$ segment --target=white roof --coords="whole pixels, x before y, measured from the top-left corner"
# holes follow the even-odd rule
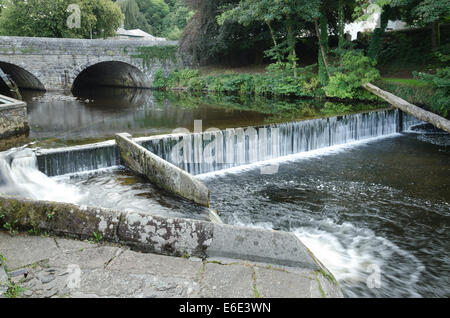
[[[120,36],[126,36],[140,38],[144,38],[147,40],[165,40],[165,38],[156,37],[142,30],[138,29],[128,30],[123,29],[125,28],[119,28],[116,33]]]

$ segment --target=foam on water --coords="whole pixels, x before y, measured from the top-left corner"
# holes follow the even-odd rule
[[[304,159],[318,158],[320,157],[332,155],[357,147],[361,146],[384,139],[393,138],[400,136],[400,133],[394,133],[389,135],[371,138],[366,139],[333,146],[294,154],[267,160],[230,168],[196,175],[197,178],[204,180],[228,174],[238,174],[260,168],[268,167],[284,163],[298,161]]]
[[[60,183],[50,178],[38,170],[36,155],[31,149],[12,149],[5,152],[0,153],[0,193],[8,195],[18,195],[22,197],[33,199],[51,201],[74,203],[80,202],[83,198],[82,194],[76,187]]]
[[[328,218],[322,220],[307,220],[312,225],[291,229],[298,238],[334,276],[341,286],[355,286],[360,285],[366,295],[370,277],[375,273],[375,269],[380,271],[380,288],[382,289],[396,280],[396,271],[399,277],[404,275],[405,268],[397,269],[393,268],[389,261],[393,258],[402,259],[404,263],[408,264],[409,280],[400,282],[406,287],[400,293],[406,297],[422,297],[416,291],[416,284],[425,267],[416,257],[385,238],[378,236],[370,229],[358,228],[350,223],[337,224],[332,220]],[[274,230],[274,225],[269,222],[245,223],[234,214],[232,224],[252,228]],[[359,298],[362,294],[352,292],[350,288],[345,288],[346,296]],[[390,274],[386,276],[384,271],[388,266]],[[373,295],[377,295],[375,289]]]

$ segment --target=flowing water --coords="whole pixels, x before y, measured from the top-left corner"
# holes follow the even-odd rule
[[[142,145],[199,177],[211,189],[211,205],[226,223],[293,232],[322,261],[338,280],[347,297],[450,297],[450,249],[448,232],[450,224],[450,137],[447,133],[407,129],[419,123],[406,115],[400,128],[398,111],[384,110],[311,120],[317,116],[332,116],[335,110],[341,111],[347,106],[329,104],[319,107],[303,103],[287,107],[285,102],[274,105],[257,102],[251,108],[247,102],[188,99],[163,98],[147,93],[109,96],[98,96],[88,102],[83,99],[64,101],[30,101],[31,139],[47,146],[70,145],[111,138],[117,131],[127,131],[136,135],[151,135],[169,132],[180,126],[192,131],[196,119],[203,119],[203,129],[214,127],[219,129],[204,134],[141,140]],[[50,154],[36,158],[36,154],[28,149],[12,149],[0,154],[0,192],[34,198],[100,206],[122,210],[195,218],[204,218],[200,207],[168,194],[118,165],[117,150],[111,144],[93,150],[70,148],[63,154]],[[224,131],[225,128],[245,127],[254,126],[255,130]],[[379,277],[381,285],[367,286]],[[40,171],[56,177],[50,178]]]
[[[279,162],[278,174],[264,175],[257,166],[207,174],[200,177],[212,191],[211,204],[220,211],[220,216],[226,223],[294,232],[334,274],[347,296],[358,297],[446,297],[450,296],[450,247],[449,243],[450,213],[450,135],[429,134],[424,139],[422,134],[408,133],[394,135],[362,143],[331,148],[307,154],[301,154]],[[374,268],[380,269],[381,287],[374,289],[368,288],[367,281],[374,272]]]
[[[35,152],[26,148],[13,149],[0,153],[0,194],[23,197],[30,199],[72,203],[113,209],[122,212],[139,212],[154,215],[161,215],[169,217],[180,217],[205,220],[209,220],[207,210],[166,192],[149,183],[143,178],[122,167],[114,167],[96,171],[50,178],[39,170]]]

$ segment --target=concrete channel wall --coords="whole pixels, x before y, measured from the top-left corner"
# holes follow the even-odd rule
[[[132,136],[126,133],[116,134],[116,143],[120,150],[121,158],[125,165],[134,171],[145,176],[150,180],[165,189],[203,206],[209,207],[209,203],[210,193],[206,186],[192,175],[173,165],[147,150],[132,140]]]
[[[27,115],[27,104],[24,102],[2,95],[0,95],[0,138],[4,138],[24,133],[28,130]]]

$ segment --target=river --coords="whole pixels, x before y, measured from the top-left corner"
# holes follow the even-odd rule
[[[67,146],[109,139],[117,132],[127,131],[135,136],[164,134],[181,127],[193,130],[195,120],[203,120],[203,129],[214,127],[221,129],[239,127],[272,125],[282,128],[283,143],[290,146],[283,146],[266,161],[224,169],[209,165],[193,171],[211,190],[211,207],[218,210],[225,223],[293,232],[325,265],[335,276],[347,297],[450,297],[450,250],[448,229],[450,225],[450,138],[448,134],[419,127],[399,133],[395,124],[396,114],[392,111],[375,111],[380,105],[350,105],[313,103],[309,101],[285,101],[249,100],[227,97],[200,97],[154,94],[148,91],[124,90],[100,90],[95,94],[88,92],[79,93],[77,99],[58,100],[57,96],[47,95],[40,97],[34,93],[26,95],[29,103],[30,141],[43,148]],[[13,189],[14,180],[0,182],[0,192],[20,193],[25,196],[35,196],[65,201],[167,215],[199,218],[199,207],[162,191],[122,167],[113,167],[100,171],[48,178],[37,170],[36,162],[27,150],[21,150],[14,167],[0,167],[0,172],[12,179],[22,178],[22,183]],[[350,113],[362,110],[366,113],[322,120],[313,118],[327,116],[344,111]],[[367,283],[375,273],[380,277],[380,284],[369,288]],[[277,168],[270,173],[261,173],[267,164]],[[297,120],[308,120],[299,124]]]

